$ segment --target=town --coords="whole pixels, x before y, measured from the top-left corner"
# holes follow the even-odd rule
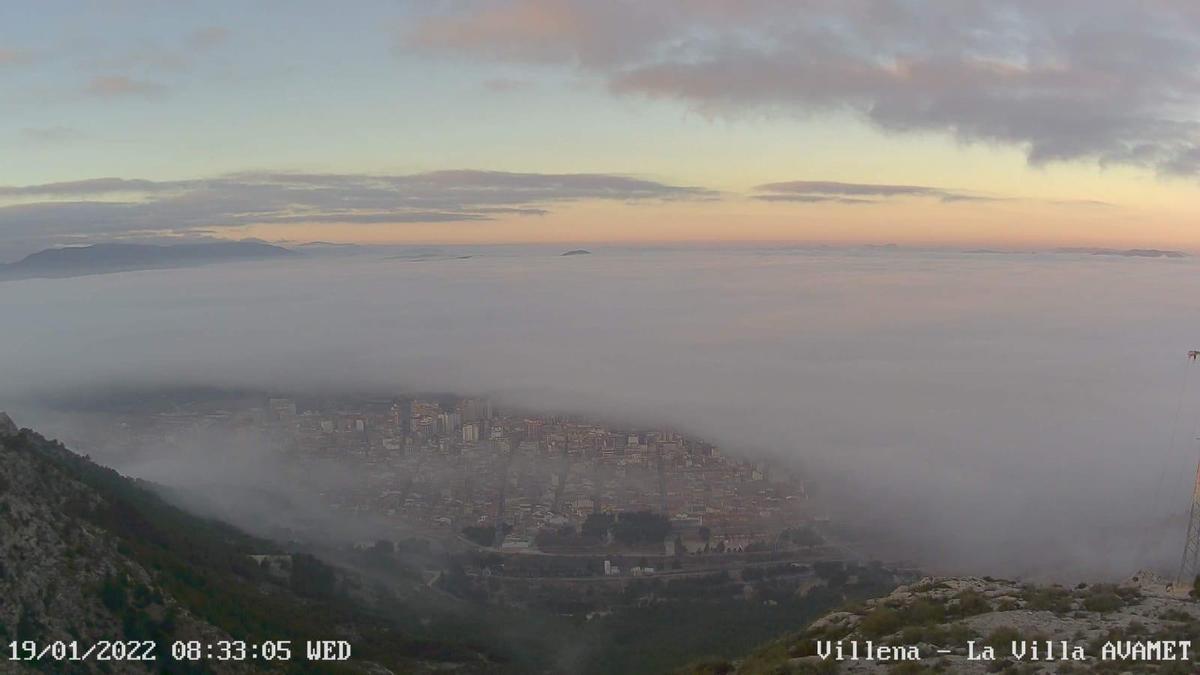
[[[665,429],[618,428],[572,416],[548,416],[517,409],[502,409],[487,399],[444,396],[308,400],[266,396],[239,401],[192,402],[166,410],[122,416],[118,424],[122,444],[135,436],[141,445],[169,444],[203,430],[253,431],[288,465],[299,472],[317,474],[331,462],[352,472],[356,479],[324,488],[319,495],[323,508],[350,517],[374,516],[428,533],[439,533],[504,552],[639,552],[669,556],[762,551],[823,543],[815,527],[824,519],[812,512],[803,478],[781,466],[727,454],[711,443]]]

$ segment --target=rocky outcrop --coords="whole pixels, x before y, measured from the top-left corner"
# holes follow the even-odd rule
[[[1122,672],[1197,673],[1196,648],[1200,648],[1200,604],[1188,591],[1152,574],[1140,573],[1118,584],[1080,584],[1074,587],[1032,585],[1008,580],[969,577],[929,578],[898,588],[890,594],[819,618],[802,631],[767,646],[743,659],[722,664],[706,663],[690,672],[786,673],[1054,673]]]
[[[493,656],[447,632],[421,639],[410,637],[403,627],[419,620],[395,599],[396,583],[389,587],[366,586],[358,574],[329,565],[308,552],[287,551],[278,544],[246,534],[225,523],[195,516],[164,500],[153,485],[125,477],[27,429],[11,433],[11,426],[9,435],[0,436],[0,644],[80,645],[80,653],[101,641],[153,643],[153,672],[339,672],[352,673],[495,672]],[[211,646],[227,640],[289,640],[294,654],[289,664],[202,659],[172,654],[172,643],[195,640]],[[49,652],[34,662],[10,661],[7,652],[0,659],[0,672],[149,672],[139,661],[63,660]],[[333,670],[306,661],[305,642],[335,638],[353,642],[353,656]],[[410,584],[412,576],[404,572],[398,578]]]
[[[196,618],[160,587],[154,576],[144,566],[123,553],[119,538],[79,514],[99,512],[110,506],[100,493],[61,471],[37,452],[28,432],[18,433],[8,416],[0,412],[0,631],[6,644],[11,640],[31,640],[40,645],[61,641],[90,645],[102,640],[196,639],[206,641],[229,640],[227,633]],[[75,672],[100,667],[98,663],[70,663]],[[66,664],[43,662],[42,667]]]
[[[0,411],[0,438],[14,437],[18,434],[19,429],[7,413]]]

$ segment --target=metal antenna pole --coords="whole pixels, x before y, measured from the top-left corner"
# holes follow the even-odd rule
[[[1196,480],[1190,510],[1188,529],[1183,555],[1177,580],[1177,584],[1193,584],[1200,571],[1200,464],[1198,464]]]
[[[1193,585],[1200,574],[1200,462],[1198,462],[1196,476],[1190,508],[1187,536],[1176,581],[1177,585]],[[1187,353],[1189,361],[1196,362],[1200,357],[1200,350],[1192,350]]]

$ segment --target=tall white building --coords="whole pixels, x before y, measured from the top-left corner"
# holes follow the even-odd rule
[[[441,413],[438,417],[438,431],[446,435],[452,435],[457,433],[461,427],[462,421],[462,416],[458,413]]]
[[[462,439],[464,443],[478,443],[480,436],[480,425],[474,422],[470,422],[462,425]]]

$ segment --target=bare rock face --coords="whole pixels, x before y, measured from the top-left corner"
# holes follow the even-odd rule
[[[169,625],[176,639],[194,638],[208,640],[230,639],[226,633],[197,618],[161,589],[152,572],[125,554],[117,537],[79,514],[101,512],[110,507],[103,496],[39,456],[33,436],[20,433],[7,415],[0,412],[0,626],[7,639],[32,640],[39,643],[76,640],[89,644],[102,640],[158,638],[153,630]],[[98,663],[77,663],[70,672],[85,672],[99,668]],[[54,672],[63,663],[49,662],[40,665]],[[251,669],[234,664],[230,672],[247,672]],[[121,673],[121,664],[112,664]]]
[[[7,413],[0,411],[0,438],[16,436],[19,432],[18,428],[11,418]]]
[[[306,554],[294,555],[270,541],[251,536],[231,526],[187,512],[167,502],[147,484],[126,477],[28,429],[17,430],[4,415],[0,443],[0,643],[6,651],[0,658],[0,672],[104,673],[291,672],[296,664],[305,672],[331,672],[317,664],[302,666],[303,640],[335,636],[384,647],[382,659],[351,656],[336,672],[357,673],[495,672],[489,654],[446,639],[412,647],[395,625],[381,620],[360,578]],[[262,662],[231,660],[205,663],[175,656],[173,642],[196,640],[213,646],[236,635],[241,640],[263,635],[293,641],[293,662],[266,671]],[[9,644],[79,643],[86,647],[106,639],[138,643],[143,652],[148,644],[156,661],[149,669],[139,662],[101,661],[98,655],[67,663],[51,652],[8,665]],[[282,560],[303,564],[275,567]],[[388,593],[388,608],[398,605]]]

